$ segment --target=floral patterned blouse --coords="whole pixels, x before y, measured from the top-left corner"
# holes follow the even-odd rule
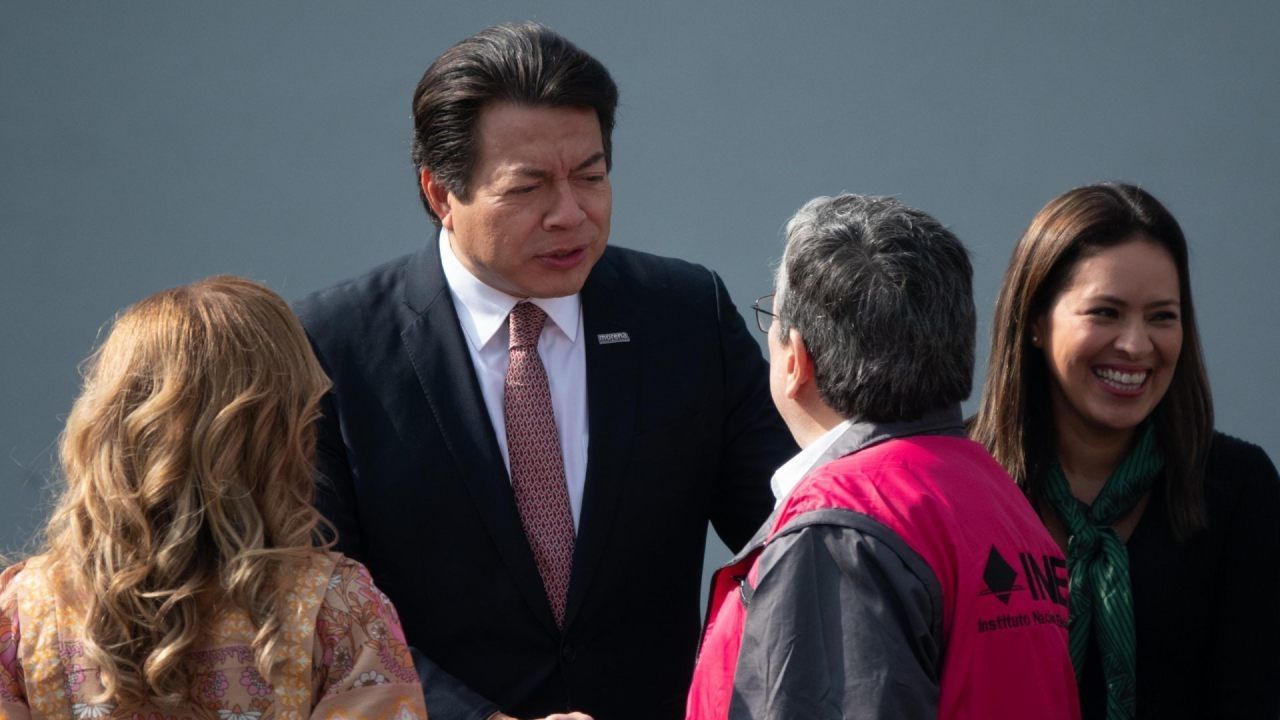
[[[242,610],[226,610],[214,618],[202,648],[188,656],[194,679],[189,706],[180,709],[151,707],[117,713],[113,704],[88,702],[101,688],[97,670],[83,651],[83,614],[61,600],[60,579],[38,556],[0,573],[0,720],[125,718],[129,720],[298,720],[302,718],[426,720],[423,695],[394,607],[374,585],[365,566],[335,553],[317,554],[310,567],[291,578],[289,600],[294,613],[285,630],[285,663],[270,683],[256,671],[250,646],[255,630]]]

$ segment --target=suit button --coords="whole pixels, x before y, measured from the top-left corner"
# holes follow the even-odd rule
[[[565,644],[561,648],[562,658],[567,662],[573,662],[576,657],[576,650],[571,645]]]

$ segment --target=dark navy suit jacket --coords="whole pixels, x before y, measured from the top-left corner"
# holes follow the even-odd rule
[[[608,247],[582,289],[589,433],[588,465],[564,629],[557,629],[519,519],[510,483],[440,265],[438,245],[430,241],[423,250],[302,300],[295,307],[335,388],[324,401],[318,441],[318,506],[337,528],[339,549],[366,564],[395,605],[417,656],[432,720],[481,720],[497,708],[521,718],[578,709],[604,720],[681,717],[699,632],[699,590],[707,520],[734,550],[744,544],[773,508],[768,478],[796,449],[769,399],[766,364],[719,278],[704,267],[614,247]]]

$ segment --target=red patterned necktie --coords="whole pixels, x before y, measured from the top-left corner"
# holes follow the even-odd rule
[[[557,624],[562,627],[571,572],[575,537],[559,439],[554,417],[547,376],[536,346],[547,316],[537,305],[521,301],[510,313],[509,365],[504,383],[504,413],[512,484],[519,514]]]

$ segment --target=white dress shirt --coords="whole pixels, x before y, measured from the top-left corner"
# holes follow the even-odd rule
[[[849,420],[845,420],[829,430],[777,469],[771,479],[771,487],[776,499],[775,506],[780,505],[787,496],[805,477],[818,468],[847,454],[865,439],[860,434],[848,439],[852,442],[842,442],[854,424]]]
[[[528,299],[547,313],[548,318],[538,342],[538,352],[547,373],[554,416],[560,443],[575,532],[578,528],[586,472],[588,439],[585,349],[580,297],[576,294],[568,297]],[[439,238],[442,265],[490,420],[509,474],[510,465],[504,415],[504,384],[509,361],[509,312],[522,300],[486,285],[471,273],[456,256],[451,246],[448,230],[441,228]]]

